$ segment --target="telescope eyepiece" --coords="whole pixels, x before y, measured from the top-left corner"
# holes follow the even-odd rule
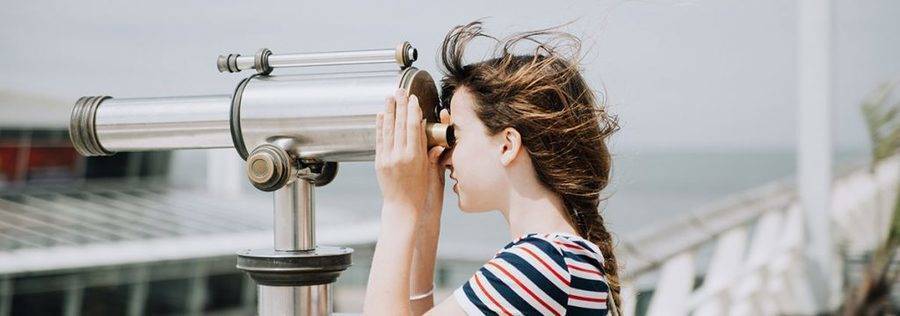
[[[455,137],[453,125],[449,125],[440,123],[426,123],[426,134],[428,145],[428,147],[438,146],[447,147],[447,148],[452,147],[455,142]]]

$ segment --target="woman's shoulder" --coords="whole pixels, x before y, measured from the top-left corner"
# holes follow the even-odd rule
[[[465,307],[494,310],[498,312],[509,312],[503,308],[518,310],[527,314],[563,314],[567,311],[591,310],[595,311],[605,309],[608,289],[602,271],[602,256],[596,246],[581,237],[561,233],[557,234],[525,234],[505,246],[473,276],[471,280],[457,291],[457,297]]]
[[[566,233],[552,233],[548,234],[530,233],[519,237],[502,248],[497,254],[498,256],[505,252],[527,251],[529,250],[533,251],[537,250],[550,257],[561,259],[568,259],[579,262],[584,262],[594,264],[601,270],[604,260],[601,250],[595,244],[579,236]]]

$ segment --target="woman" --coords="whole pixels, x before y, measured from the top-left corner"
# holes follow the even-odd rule
[[[578,39],[552,29],[520,34],[498,42],[497,57],[465,66],[462,59],[466,46],[476,37],[483,37],[480,21],[454,28],[442,42],[442,61],[446,77],[442,81],[441,120],[454,123],[457,142],[451,149],[426,148],[423,117],[415,95],[405,99],[402,90],[386,101],[386,110],[377,117],[376,171],[384,199],[381,229],[372,264],[364,307],[365,314],[397,315],[404,314],[462,315],[467,314],[579,314],[602,315],[617,305],[619,285],[612,242],[598,209],[602,190],[609,182],[611,158],[604,141],[618,128],[615,120],[608,115],[580,74],[577,63],[549,44],[578,50]],[[465,212],[500,211],[508,223],[513,240],[450,297],[436,306],[432,297],[435,254],[439,232],[445,168],[456,182],[452,190],[459,196],[459,208]],[[522,42],[539,43],[530,54],[514,54],[513,49]]]

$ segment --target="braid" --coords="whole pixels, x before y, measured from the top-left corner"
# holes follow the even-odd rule
[[[613,240],[612,236],[606,227],[603,217],[596,211],[592,212],[579,212],[578,217],[582,219],[578,225],[579,235],[597,245],[601,252],[604,258],[603,265],[604,274],[613,296],[616,307],[620,309],[621,300],[620,296],[621,285],[618,272],[618,265],[614,250]]]

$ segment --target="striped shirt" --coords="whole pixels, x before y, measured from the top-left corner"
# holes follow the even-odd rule
[[[608,285],[602,271],[603,256],[596,245],[578,236],[560,233],[554,234],[525,234],[507,245],[482,267],[461,287],[454,292],[454,296],[461,307],[470,315],[607,315],[607,307]]]

